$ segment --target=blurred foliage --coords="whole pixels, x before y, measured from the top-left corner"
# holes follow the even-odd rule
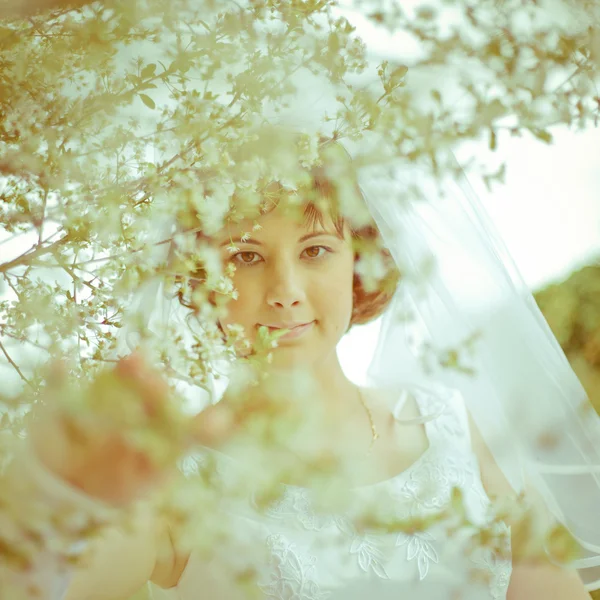
[[[600,414],[600,262],[584,267],[571,274],[565,281],[549,285],[535,294],[536,301],[575,371],[586,390],[596,411]]]
[[[117,355],[119,330],[132,326],[171,376],[200,386],[209,381],[215,361],[230,356],[215,322],[220,306],[208,299],[235,297],[230,275],[209,245],[164,226],[176,217],[187,227],[214,234],[237,207],[258,209],[267,183],[282,180],[297,190],[308,168],[318,164],[318,139],[325,129],[334,139],[355,140],[368,133],[382,136],[397,160],[425,161],[433,175],[458,175],[452,151],[464,141],[485,140],[494,151],[507,136],[532,135],[542,143],[551,143],[553,125],[581,129],[598,122],[600,99],[595,83],[600,69],[600,12],[596,2],[525,2],[521,0],[459,0],[404,9],[399,3],[355,1],[351,4],[374,26],[400,33],[417,52],[373,60],[348,20],[333,3],[322,0],[254,0],[248,3],[184,0],[153,0],[88,2],[51,0],[13,1],[1,5],[0,42],[0,369],[7,382],[0,392],[1,429],[19,430],[22,414],[47,389],[49,360],[64,358],[74,379],[94,381]],[[142,318],[147,306],[131,307],[131,295],[158,281],[172,290],[176,279],[203,311],[204,329],[191,332],[192,343],[185,344],[180,330],[165,328],[151,336]],[[572,343],[571,357],[593,365],[600,352],[593,336],[592,290],[585,279],[585,294],[562,292],[565,304],[586,316],[565,321],[553,317],[561,341]],[[304,114],[310,86],[300,75],[316,80],[333,103],[293,146],[266,125],[294,102]],[[207,532],[196,503],[182,493],[177,509],[183,523],[198,520],[190,535]],[[491,172],[474,157],[467,169],[490,185],[503,180],[504,168]],[[93,422],[98,407],[91,401],[79,410]],[[203,285],[191,291],[191,286],[201,268]],[[166,241],[173,246],[169,263],[163,254]],[[369,160],[380,160],[383,147]],[[336,184],[343,190],[343,171]]]

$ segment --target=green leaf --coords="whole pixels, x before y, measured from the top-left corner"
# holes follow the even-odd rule
[[[394,87],[399,85],[402,81],[408,71],[408,67],[404,65],[400,65],[394,69],[390,75],[390,82]]]
[[[553,136],[549,131],[541,129],[530,129],[531,133],[538,139],[542,141],[547,144],[551,144],[553,141]]]
[[[192,64],[188,56],[183,54],[174,59],[169,68],[169,69],[184,74],[191,68]]]
[[[489,104],[481,106],[479,112],[482,118],[486,121],[490,122],[498,118],[503,117],[507,113],[507,109],[500,99],[493,99]]]
[[[332,32],[329,36],[328,41],[328,49],[331,54],[336,54],[340,51],[341,45],[339,37],[336,32]]]
[[[201,24],[210,34],[211,30],[208,24],[204,21],[200,19],[197,19],[197,22]]]
[[[417,18],[430,21],[436,18],[436,12],[434,8],[429,6],[421,6],[416,9]]]
[[[490,129],[490,137],[489,146],[490,150],[495,151],[497,147],[497,135],[495,130],[494,129]]]
[[[155,109],[156,107],[155,103],[150,97],[145,94],[139,94],[140,99],[141,99],[146,106],[151,109]]]
[[[142,71],[141,74],[141,78],[144,79],[149,78],[154,76],[156,70],[156,66],[158,66],[154,63],[149,63],[151,64],[146,65]]]
[[[140,78],[133,74],[128,74],[125,78],[127,81],[134,85],[136,85],[140,82]]]

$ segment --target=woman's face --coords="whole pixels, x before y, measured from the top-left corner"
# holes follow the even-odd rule
[[[226,332],[228,324],[242,325],[247,338],[254,341],[259,327],[294,329],[279,340],[279,346],[273,353],[273,366],[284,368],[296,365],[315,364],[330,357],[349,326],[351,316],[354,261],[354,253],[349,232],[345,230],[343,239],[339,236],[330,215],[323,215],[323,225],[305,223],[278,207],[257,219],[261,229],[252,232],[253,221],[244,221],[228,226],[217,238],[224,263],[232,261],[236,268],[233,280],[239,298],[230,300],[227,306],[227,317],[219,321]],[[242,235],[251,231],[251,238],[241,241]],[[232,240],[236,250],[231,250]]]

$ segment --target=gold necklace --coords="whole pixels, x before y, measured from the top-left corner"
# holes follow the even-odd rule
[[[371,452],[374,444],[379,437],[373,418],[372,413],[364,398],[362,391],[359,386],[358,391],[359,399],[365,410],[368,416],[371,428],[372,435],[372,439],[369,448],[367,452],[367,457]]]

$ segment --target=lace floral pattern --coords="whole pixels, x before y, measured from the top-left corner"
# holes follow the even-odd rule
[[[312,505],[308,490],[289,486],[285,486],[282,497],[275,503],[264,510],[264,514],[269,517],[274,519],[291,522],[295,520],[306,530],[311,531],[321,531],[325,528],[334,524],[335,520],[334,516],[317,513],[312,510]]]
[[[435,563],[439,562],[438,554],[434,545],[435,541],[433,534],[427,531],[413,533],[411,535],[403,533],[398,534],[396,543],[397,547],[406,546],[406,560],[411,561],[416,560],[419,574],[419,579],[422,580],[426,577],[429,571],[431,562]]]
[[[464,490],[473,481],[473,472],[466,466],[465,457],[449,448],[446,453],[439,457],[439,453],[430,454],[422,464],[406,473],[406,478],[392,491],[402,512],[401,517],[407,519],[440,512],[446,507],[451,498],[452,489],[457,486]],[[396,537],[396,547],[406,549],[406,562],[416,562],[419,580],[423,580],[428,575],[431,565],[439,563],[439,555],[436,546],[438,542],[431,530],[413,532],[412,534],[400,532]]]
[[[315,574],[316,557],[307,555],[301,556],[296,552],[294,544],[289,543],[281,534],[273,534],[267,538],[266,543],[272,554],[274,570],[268,583],[258,585],[267,597],[274,600],[326,600],[332,593],[321,591],[314,578]]]
[[[390,579],[385,567],[386,558],[380,547],[377,537],[367,533],[359,534],[354,527],[349,519],[343,518],[337,518],[335,522],[338,529],[346,538],[349,543],[348,549],[351,556],[355,557],[358,565],[363,572],[367,573],[371,572],[382,579]]]
[[[445,454],[438,452],[429,454],[426,460],[413,469],[405,473],[406,477],[395,488],[396,499],[405,505],[409,502],[411,509],[410,516],[438,511],[444,508],[450,500],[452,488],[459,487],[463,489],[472,482],[473,474],[465,464],[465,457],[449,448]]]
[[[363,571],[367,573],[372,571],[374,574],[383,579],[390,579],[386,571],[384,564],[385,559],[383,554],[374,541],[367,538],[366,536],[362,537],[356,536],[352,541],[350,547],[350,554],[356,556],[360,567]]]

